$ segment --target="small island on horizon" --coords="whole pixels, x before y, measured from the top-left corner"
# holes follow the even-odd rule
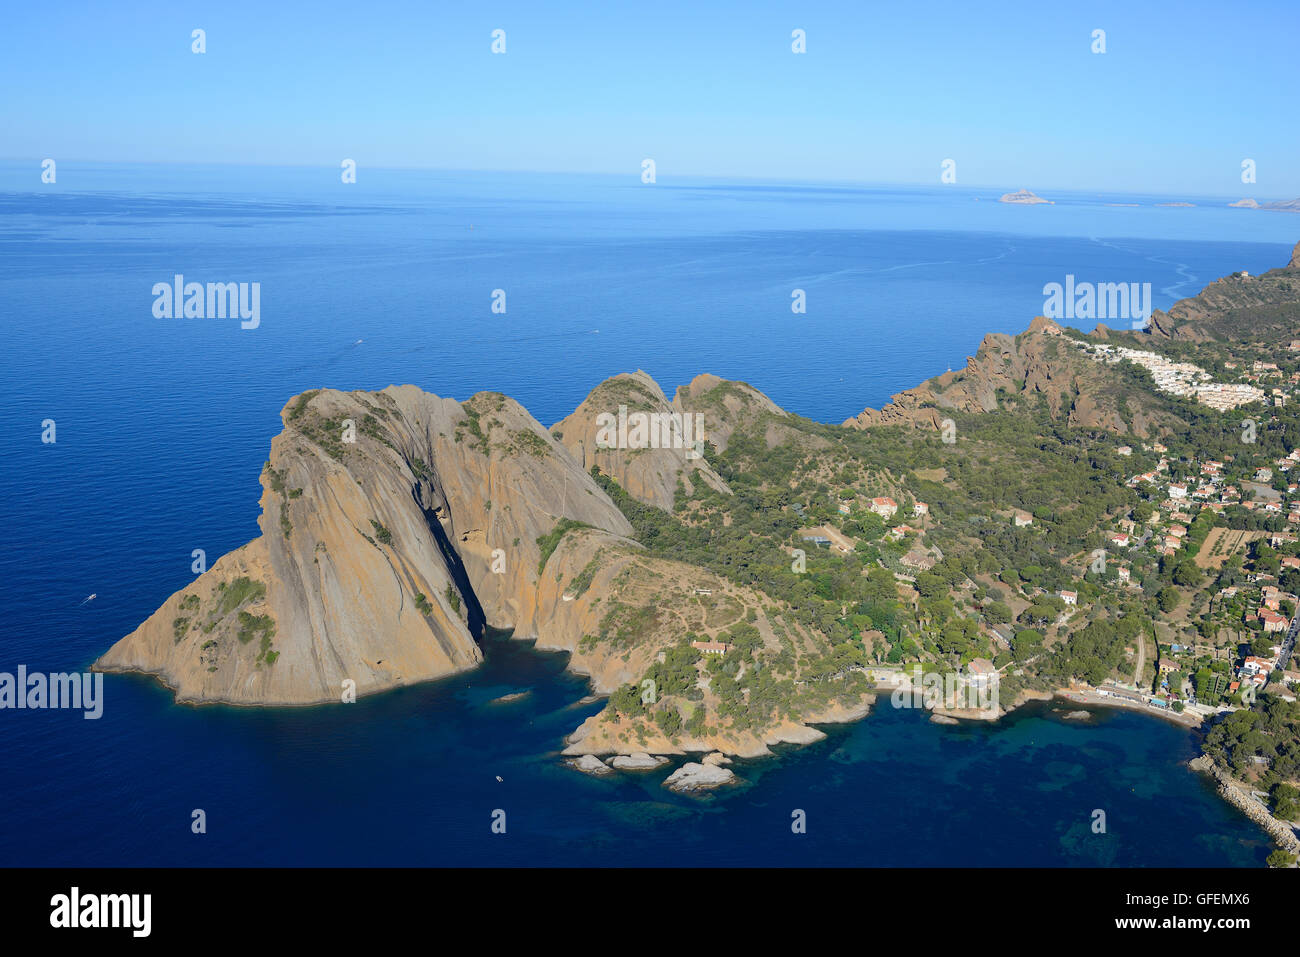
[[[999,202],[1003,203],[1025,205],[1053,204],[1053,201],[1045,199],[1026,189],[1022,189],[1004,194],[1000,197]]]

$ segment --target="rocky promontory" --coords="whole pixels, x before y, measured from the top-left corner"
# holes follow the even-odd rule
[[[605,696],[640,680],[669,654],[687,655],[700,686],[665,696],[653,710],[680,716],[657,724],[608,706],[571,735],[566,754],[768,753],[770,745],[821,740],[813,723],[855,719],[865,713],[871,695],[842,687],[800,707],[797,718],[778,711],[741,727],[717,718],[721,700],[708,688],[707,657],[689,646],[691,639],[729,638],[739,628],[774,655],[785,647],[813,657],[829,650],[829,642],[778,601],[699,566],[652,554],[636,540],[623,508],[673,509],[678,488],[695,485],[725,498],[731,491],[705,459],[690,448],[602,446],[591,439],[604,421],[641,410],[659,416],[697,416],[714,430],[698,438],[724,444],[736,429],[775,418],[770,434],[780,442],[787,416],[755,388],[700,375],[668,404],[654,381],[642,373],[611,378],[553,430],[544,429],[521,405],[498,393],[481,393],[462,401],[430,395],[413,386],[393,386],[378,392],[312,390],[288,401],[261,476],[261,534],[173,594],[137,629],[114,644],[94,665],[99,670],[155,674],[181,702],[279,706],[336,703],[473,668],[483,659],[479,640],[488,626],[535,640],[539,649],[567,651],[570,670],[588,677],[594,692]],[[520,700],[510,693],[492,703]]]
[[[1266,832],[1280,848],[1293,855],[1300,855],[1300,842],[1294,827],[1274,817],[1265,806],[1224,773],[1208,755],[1202,755],[1187,764],[1193,770],[1208,774],[1215,779],[1219,796],[1240,810]]]
[[[1134,390],[1125,396],[1118,392],[1107,370],[1084,356],[1057,321],[1041,316],[1032,320],[1025,332],[1015,336],[1000,333],[986,334],[975,355],[968,358],[964,368],[941,374],[912,389],[893,395],[890,403],[879,410],[868,408],[842,423],[849,428],[868,429],[880,426],[905,425],[940,431],[952,413],[986,413],[1011,406],[1018,401],[1044,401],[1050,414],[1072,427],[1107,430],[1117,434],[1130,433],[1143,437],[1150,435],[1159,416],[1158,400]]]
[[[462,403],[403,386],[372,393],[313,390],[290,401],[281,412],[283,431],[274,439],[262,476],[260,537],[222,558],[98,659],[98,670],[156,673],[182,701],[269,705],[327,703],[474,668],[482,656],[476,640],[486,620],[531,633],[554,614],[555,582],[539,574],[540,540],[560,523],[587,528],[579,549],[588,558],[601,548],[630,549],[628,521],[569,453],[514,400],[487,392]]]

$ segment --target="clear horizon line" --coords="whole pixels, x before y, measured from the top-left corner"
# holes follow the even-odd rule
[[[955,190],[1008,190],[1027,189],[1041,196],[1043,192],[1121,196],[1149,195],[1164,198],[1193,197],[1236,200],[1248,198],[1258,201],[1287,201],[1294,198],[1288,194],[1240,193],[1197,193],[1193,191],[1168,193],[1132,187],[1114,188],[1067,186],[1010,186],[1005,183],[961,183],[949,184],[894,180],[863,180],[765,175],[686,172],[668,175],[686,180],[740,181],[776,185],[814,185],[856,187],[879,187],[944,188],[950,186]],[[564,170],[488,167],[479,168],[424,166],[379,165],[367,166],[359,163],[358,168],[389,172],[412,172],[573,176],[628,177],[633,186],[640,175],[637,167],[625,171],[591,170]],[[264,163],[209,160],[128,160],[75,157],[57,162],[124,166],[219,167],[239,169],[335,169],[329,165],[304,162]],[[1,163],[34,163],[37,169],[45,157],[19,156],[0,156]]]

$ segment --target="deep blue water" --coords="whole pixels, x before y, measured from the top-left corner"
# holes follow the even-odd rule
[[[792,411],[835,422],[964,360],[986,331],[1020,332],[1041,309],[1046,281],[1151,281],[1159,308],[1236,268],[1257,272],[1283,264],[1300,232],[1300,216],[1203,204],[1195,209],[1156,209],[1156,197],[1057,196],[1055,207],[1006,207],[993,191],[667,182],[650,187],[611,178],[366,171],[349,187],[332,170],[60,165],[58,184],[44,187],[28,163],[0,163],[0,427],[5,455],[0,494],[7,507],[0,540],[0,671],[81,669],[190,579],[190,550],[204,547],[210,560],[256,536],[258,475],[285,400],[309,387],[374,388],[405,381],[458,399],[484,388],[511,393],[547,425],[567,414],[604,376],[643,367],[670,392],[702,371],[750,381]],[[1189,735],[1153,719],[1114,713],[1087,727],[1027,714],[990,729],[941,728],[889,707],[819,745],[741,768],[746,786],[705,802],[668,796],[655,776],[594,781],[560,766],[554,752],[594,705],[574,708],[586,685],[519,642],[497,647],[478,673],[331,709],[272,711],[179,708],[150,680],[109,675],[101,721],[66,712],[0,711],[0,863],[422,863],[1259,864],[1268,850],[1258,832],[1177,763],[1194,753]],[[261,328],[241,331],[236,320],[155,320],[150,289],[179,271],[192,280],[261,282]],[[1086,828],[1092,808],[1107,810],[1111,833],[1099,839]],[[498,806],[508,812],[508,837],[492,837],[487,816]],[[790,835],[790,809],[809,811],[809,834]],[[524,703],[487,706],[492,696],[533,687]],[[209,834],[190,835],[190,809],[208,811]],[[807,290],[808,314],[790,313],[790,289]],[[489,311],[495,288],[507,290],[507,315]],[[42,420],[57,421],[57,444],[40,443]]]

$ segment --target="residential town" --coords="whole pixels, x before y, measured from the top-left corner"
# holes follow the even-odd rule
[[[1024,635],[1023,608],[1045,606],[1053,612],[1042,628],[1049,643],[1088,617],[1088,608],[1109,593],[1142,595],[1144,581],[1163,567],[1186,565],[1174,578],[1186,588],[1200,587],[1179,609],[1157,594],[1169,619],[1156,621],[1131,650],[1132,672],[1074,689],[1081,695],[1163,711],[1190,724],[1250,704],[1264,687],[1290,701],[1300,674],[1290,670],[1300,605],[1300,485],[1288,478],[1293,469],[1300,479],[1300,448],[1264,465],[1247,452],[1230,461],[1177,456],[1159,441],[1114,447],[1116,458],[1149,466],[1124,483],[1140,494],[1140,506],[1114,519],[1094,550],[1078,555],[1078,585],[1054,590],[1019,581],[1002,599],[1016,620],[1000,621],[988,611],[999,602],[971,597],[972,609],[985,612],[983,630],[998,664],[977,656],[965,665],[961,678],[964,684],[982,686],[988,675],[1019,668],[1013,651],[1018,633]],[[854,514],[861,510],[885,523],[880,541],[899,543],[904,552],[878,555],[875,561],[893,572],[903,598],[916,595],[917,577],[944,559],[942,549],[925,541],[931,508],[905,491],[874,496],[847,489],[833,496],[835,521],[800,531],[803,543],[847,556],[863,544],[851,534]],[[1017,529],[1035,529],[1034,515],[1019,508],[989,518]],[[900,680],[899,668],[883,663],[870,670],[875,679]],[[815,508],[806,503],[791,506],[802,517],[810,517]],[[1244,516],[1261,528],[1234,528]],[[984,581],[968,580],[971,591],[984,591]]]
[[[1153,352],[1104,343],[1097,343],[1074,340],[1081,350],[1096,361],[1112,364],[1127,360],[1149,371],[1159,391],[1190,399],[1221,411],[1264,401],[1269,397],[1264,388],[1246,383],[1224,383],[1214,381],[1210,373],[1190,362],[1177,362]],[[1275,363],[1255,362],[1252,372],[1255,376],[1278,369]],[[1276,405],[1285,403],[1285,395],[1281,389],[1275,389]]]

